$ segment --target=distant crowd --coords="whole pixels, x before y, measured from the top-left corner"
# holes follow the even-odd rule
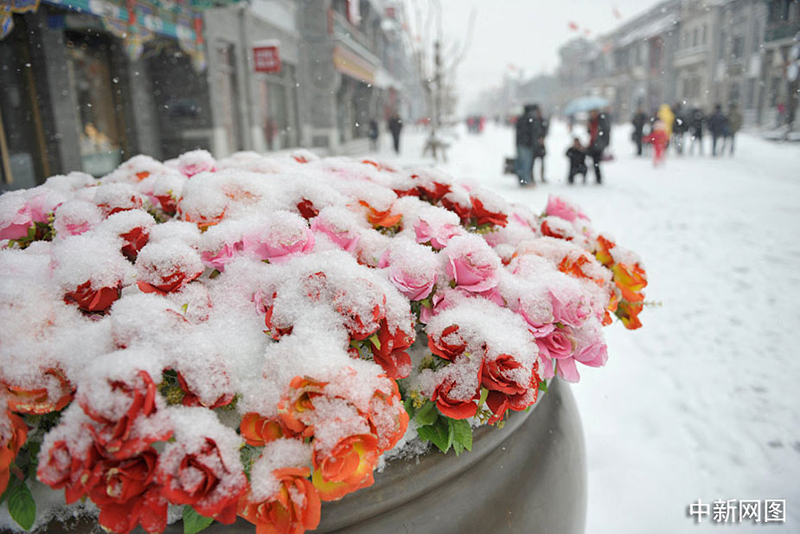
[[[654,113],[647,115],[640,106],[632,118],[633,129],[632,140],[636,145],[638,155],[643,155],[645,147],[651,146],[654,154],[654,164],[661,164],[668,148],[673,147],[676,154],[681,156],[685,151],[690,155],[694,153],[696,147],[699,154],[703,155],[704,136],[707,132],[711,139],[711,156],[724,155],[727,149],[732,156],[735,149],[735,138],[742,125],[742,116],[736,105],[731,105],[725,114],[720,104],[716,105],[713,112],[708,117],[700,107],[685,108],[678,102],[671,107],[665,103]]]

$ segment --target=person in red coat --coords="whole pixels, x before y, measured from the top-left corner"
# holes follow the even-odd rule
[[[658,119],[654,124],[653,128],[650,134],[643,137],[643,142],[652,144],[654,151],[654,158],[653,163],[656,167],[663,164],[667,145],[669,138],[664,123]]]

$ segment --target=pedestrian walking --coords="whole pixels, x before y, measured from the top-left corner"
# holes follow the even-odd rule
[[[671,108],[668,104],[662,104],[659,108],[657,115],[658,120],[660,120],[663,124],[663,126],[667,135],[667,146],[669,145],[669,141],[672,137],[673,127],[675,120],[675,115]]]
[[[645,114],[640,104],[639,105],[632,119],[632,123],[634,128],[632,135],[632,140],[635,142],[637,150],[637,156],[642,156],[642,140],[644,136],[644,127],[648,120],[647,114]]]
[[[706,120],[705,114],[698,108],[693,108],[690,115],[690,123],[691,141],[688,152],[691,155],[694,151],[694,147],[697,146],[699,150],[699,155],[703,155],[703,140],[704,128]]]
[[[785,114],[786,108],[785,104],[781,100],[777,106],[776,128],[781,127],[784,123]]]
[[[572,146],[567,150],[566,155],[570,162],[570,168],[568,176],[568,184],[573,185],[576,175],[581,174],[583,177],[583,183],[586,184],[587,167],[585,163],[586,151],[580,142],[579,137],[574,137]]]
[[[735,143],[735,135],[740,130],[742,123],[742,116],[736,104],[732,104],[728,114],[728,120],[730,143],[730,155],[734,155]]]
[[[403,122],[398,113],[394,113],[388,122],[388,127],[393,139],[393,144],[395,152],[399,155],[400,149],[400,134],[403,126]]]
[[[368,134],[370,141],[371,150],[377,150],[378,148],[379,127],[377,122],[373,117],[369,123],[369,129]]]
[[[687,121],[685,116],[686,112],[680,102],[676,102],[672,107],[674,115],[674,121],[672,129],[672,143],[678,155],[682,155],[684,147],[684,135],[688,128]]]
[[[717,156],[717,143],[719,138],[725,136],[726,125],[727,119],[722,112],[720,104],[716,104],[715,109],[708,121],[708,127],[712,137],[712,156]]]
[[[549,128],[549,121],[543,115],[539,106],[534,103],[533,110],[534,118],[532,123],[534,143],[533,148],[533,154],[532,173],[535,177],[535,164],[537,159],[541,159],[541,182],[546,184],[545,169],[545,164],[546,148],[545,141]]]
[[[660,119],[654,124],[652,133],[643,140],[653,146],[654,154],[653,164],[656,168],[664,163],[665,155],[669,139],[666,126]]]
[[[603,159],[603,153],[608,145],[610,137],[610,127],[606,113],[595,109],[590,112],[590,117],[588,125],[590,140],[589,146],[586,153],[591,157],[597,184],[602,184],[602,179],[600,165]]]
[[[524,187],[533,186],[533,168],[535,135],[534,128],[534,105],[529,104],[524,107],[523,114],[518,117],[516,121],[517,173],[520,185]]]

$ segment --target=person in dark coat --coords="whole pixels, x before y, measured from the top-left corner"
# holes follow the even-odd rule
[[[370,141],[370,145],[372,150],[377,150],[378,146],[379,129],[377,121],[374,118],[369,121],[369,129],[368,134]]]
[[[603,157],[603,153],[609,144],[610,134],[610,125],[606,114],[596,109],[591,111],[588,126],[590,141],[587,151],[587,153],[592,159],[596,183],[601,185],[602,179],[600,166]]]
[[[644,136],[644,127],[648,120],[647,114],[643,110],[641,106],[637,106],[637,110],[632,119],[632,123],[634,128],[632,138],[636,144],[637,150],[637,156],[642,156],[643,146],[642,139]]]
[[[588,170],[586,164],[585,165],[586,152],[580,141],[577,137],[573,137],[573,145],[567,150],[566,155],[570,161],[570,168],[568,178],[568,184],[573,185],[576,174],[581,174],[583,177],[583,183],[586,184],[586,175]]]
[[[535,140],[534,121],[535,116],[534,105],[526,105],[522,114],[517,118],[516,125],[517,167],[516,168],[518,178],[521,186],[525,187],[534,185],[533,178],[534,144]]]
[[[691,142],[688,150],[689,154],[693,154],[695,145],[697,145],[699,150],[699,154],[703,156],[703,139],[704,127],[706,120],[705,114],[698,108],[693,108],[690,115],[690,122]]]
[[[541,182],[546,184],[545,171],[545,160],[546,152],[545,141],[549,128],[549,123],[547,119],[543,117],[541,110],[538,105],[534,105],[533,110],[534,118],[532,123],[533,129],[533,138],[534,142],[533,149],[533,154],[532,173],[534,174],[535,163],[537,159],[541,159]]]
[[[389,120],[388,127],[392,136],[393,140],[394,149],[397,154],[399,154],[400,138],[400,133],[402,129],[403,125],[402,120],[396,112]]]
[[[680,102],[676,102],[672,107],[674,115],[672,130],[672,139],[675,150],[678,155],[682,155],[684,147],[684,135],[688,129],[687,121],[685,116],[686,112]]]
[[[717,156],[717,142],[720,137],[724,138],[727,126],[727,119],[722,112],[720,103],[715,105],[715,110],[708,120],[708,128],[712,137],[712,156]]]
[[[736,104],[732,104],[729,110],[728,117],[730,144],[730,155],[732,156],[734,153],[735,134],[741,129],[742,123],[742,116]]]

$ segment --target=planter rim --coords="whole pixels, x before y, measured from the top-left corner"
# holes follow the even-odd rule
[[[486,425],[477,428],[474,432],[472,451],[468,451],[457,457],[452,449],[448,453],[444,454],[434,448],[423,454],[414,458],[402,458],[388,462],[382,472],[376,473],[375,482],[372,486],[350,494],[338,501],[322,503],[322,519],[318,528],[312,532],[321,533],[335,531],[352,525],[400,506],[413,499],[445,483],[452,478],[469,469],[498,447],[521,427],[542,401],[543,397],[552,393],[543,393],[529,410],[511,413],[502,428]],[[416,479],[414,492],[398,490],[398,482],[413,473]],[[549,380],[548,391],[557,388],[557,380]]]

